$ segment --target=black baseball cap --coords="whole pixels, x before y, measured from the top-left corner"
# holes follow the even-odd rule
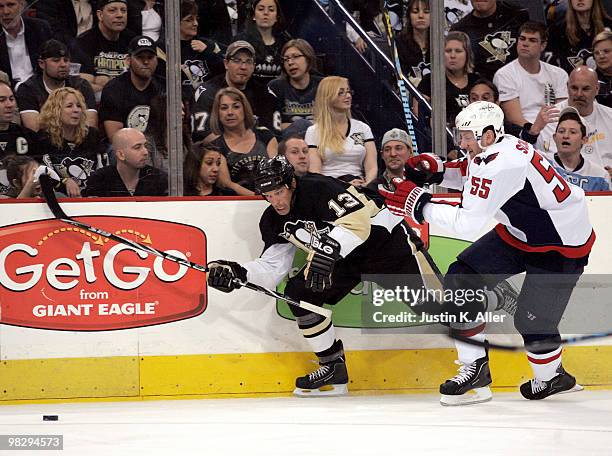
[[[106,5],[117,2],[125,4],[127,7],[128,3],[127,0],[98,0],[96,4],[98,10],[102,10]]]
[[[42,60],[50,58],[70,57],[70,53],[68,47],[63,43],[59,41],[54,39],[50,39],[43,43],[40,50],[39,57]]]
[[[143,52],[150,52],[157,55],[157,50],[155,45],[152,39],[144,35],[140,35],[133,38],[130,42],[128,46],[128,52],[131,56],[139,54]]]

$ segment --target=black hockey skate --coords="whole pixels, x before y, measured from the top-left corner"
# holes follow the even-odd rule
[[[301,397],[334,396],[340,396],[348,394],[348,374],[344,358],[342,357],[329,363],[321,364],[317,370],[305,376],[296,378],[296,387],[294,394]]]
[[[520,391],[523,397],[530,400],[540,400],[552,395],[565,392],[571,392],[583,390],[583,387],[577,384],[575,377],[565,371],[561,365],[557,370],[557,375],[550,380],[544,381],[536,379],[532,379],[520,386]]]
[[[446,406],[465,405],[489,401],[493,398],[489,386],[492,382],[489,366],[489,361],[488,356],[484,356],[467,365],[463,364],[458,361],[455,362],[461,365],[458,374],[440,386],[441,399],[440,400],[441,404]]]
[[[516,313],[517,303],[519,292],[506,280],[502,280],[493,290],[496,295],[498,300],[495,310],[502,310],[512,316]]]

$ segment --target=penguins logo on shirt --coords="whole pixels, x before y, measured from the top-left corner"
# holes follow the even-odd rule
[[[65,170],[67,176],[78,180],[81,186],[84,186],[85,182],[93,170],[94,162],[90,160],[83,157],[78,157],[72,158],[68,157],[64,159],[60,164]]]
[[[469,95],[467,94],[459,94],[455,99],[456,102],[459,107],[463,109],[469,105]]]
[[[365,143],[365,141],[363,133],[359,132],[357,132],[350,135],[351,139],[353,140],[355,145],[358,145],[363,146]]]
[[[430,63],[427,63],[422,61],[416,66],[412,66],[412,73],[409,77],[410,82],[417,87],[424,76],[431,73],[430,67]]]
[[[189,81],[184,81],[184,84],[191,84],[195,87],[199,86],[203,83],[209,72],[208,68],[205,63],[200,60],[186,60],[181,67],[183,71],[189,79]]]
[[[479,42],[479,45],[492,55],[485,61],[489,63],[497,61],[504,63],[506,63],[507,59],[510,54],[510,50],[516,42],[516,38],[512,38],[510,31],[499,31],[493,34],[487,34],[482,41]]]
[[[576,55],[567,57],[568,61],[573,68],[576,68],[582,65],[586,65],[592,69],[596,69],[596,64],[592,54],[589,49],[581,49]]]
[[[126,123],[128,128],[134,128],[144,133],[147,127],[150,113],[150,107],[145,105],[138,105],[132,109],[127,118],[127,122]]]

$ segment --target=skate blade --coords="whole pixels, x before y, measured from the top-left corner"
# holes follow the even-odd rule
[[[446,395],[442,394],[440,400],[441,405],[446,406],[459,406],[468,405],[486,402],[492,400],[492,394],[490,389],[487,385],[486,387],[478,388],[473,389],[462,395]]]
[[[585,390],[583,389],[585,388],[581,385],[576,383],[576,385],[570,389],[565,391],[560,392],[559,394],[563,394],[577,392]]]
[[[314,389],[310,390],[306,389],[296,388],[293,392],[294,395],[300,397],[324,397],[343,396],[348,394],[348,389],[347,384],[337,384],[333,385],[327,385],[321,388],[324,389]]]

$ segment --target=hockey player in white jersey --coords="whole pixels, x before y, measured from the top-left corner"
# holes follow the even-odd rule
[[[492,218],[499,224],[461,253],[450,267],[445,278],[445,287],[452,290],[469,289],[495,285],[487,282],[493,274],[497,281],[526,271],[524,283],[518,297],[514,323],[523,338],[534,378],[520,386],[520,392],[526,399],[541,399],[557,393],[577,388],[575,378],[563,369],[558,325],[577,281],[582,273],[595,239],[595,234],[590,224],[583,190],[566,182],[531,145],[503,132],[503,113],[497,105],[487,102],[476,102],[465,108],[456,118],[456,128],[460,136],[461,148],[469,152],[469,156],[464,164],[445,166],[443,186],[463,187],[461,205],[430,201],[432,196],[409,181],[396,181],[393,189],[379,188],[390,210],[395,213],[409,216],[418,222],[426,221],[449,231],[469,237],[479,234]],[[491,377],[485,348],[456,341],[460,367],[459,374],[440,385],[442,405],[459,405],[491,400]],[[483,342],[485,324],[474,321],[469,324],[451,324],[451,332]],[[441,161],[425,156],[411,160],[412,165],[424,165],[431,173],[440,172]],[[462,311],[471,310],[471,315],[484,309],[462,307]],[[459,307],[450,303],[448,311],[459,311]],[[533,348],[545,340],[540,349]]]

